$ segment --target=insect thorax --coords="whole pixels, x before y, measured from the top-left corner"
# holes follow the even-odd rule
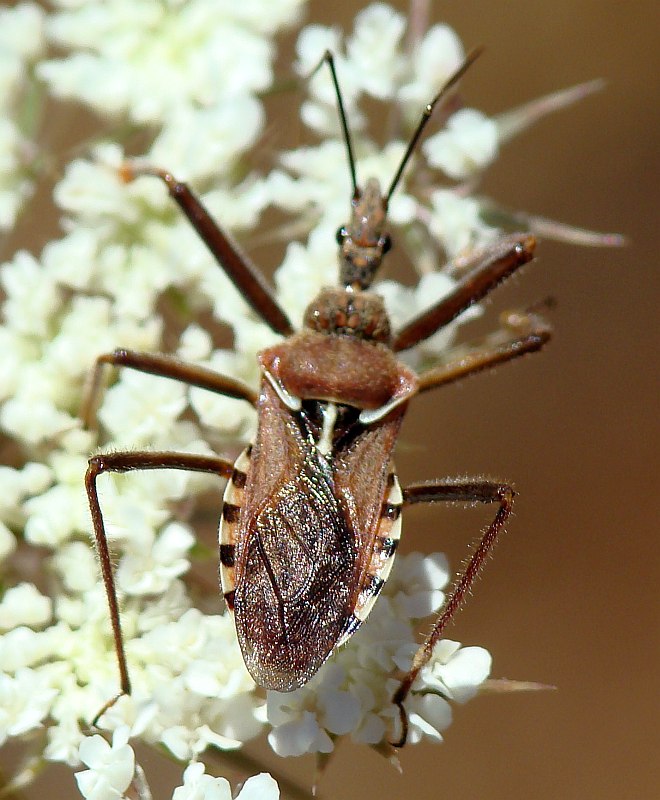
[[[361,410],[372,410],[386,407],[394,400],[400,402],[414,394],[417,387],[416,375],[397,358],[389,345],[391,335],[389,321],[382,299],[374,294],[334,288],[323,289],[307,309],[304,319],[305,328],[285,341],[259,353],[259,360],[263,371],[283,399],[287,396],[298,401],[310,400],[327,401],[354,407]]]

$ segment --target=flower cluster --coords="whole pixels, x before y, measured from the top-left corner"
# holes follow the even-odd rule
[[[376,746],[393,737],[398,721],[398,711],[390,701],[398,683],[393,677],[394,667],[403,672],[408,670],[417,647],[415,640],[416,621],[438,611],[445,599],[443,590],[451,577],[443,554],[422,555],[414,553],[399,560],[368,620],[353,637],[307,685],[291,693],[268,692],[267,717],[272,729],[268,739],[276,753],[285,756],[300,755],[306,752],[331,753],[337,737],[350,734],[353,741]],[[463,702],[473,696],[490,672],[491,656],[481,647],[462,647],[456,642],[444,639],[436,650],[407,706],[409,721],[408,743],[418,742],[424,735],[442,741],[441,732],[452,722],[449,700]]]
[[[37,149],[33,138],[37,122],[36,98],[37,88],[34,78],[34,65],[44,52],[45,42],[43,27],[44,14],[40,7],[32,3],[24,3],[13,9],[0,9],[0,109],[4,110],[0,118],[0,232],[9,230],[16,220],[22,206],[32,193],[34,187],[31,167],[37,156]]]
[[[149,787],[141,770],[136,768],[135,754],[128,742],[129,730],[126,726],[115,729],[111,745],[99,735],[87,738],[80,746],[80,760],[89,768],[76,774],[79,791],[88,800],[123,797],[129,786],[140,799],[150,797]],[[205,773],[204,766],[201,762],[193,762],[183,772],[183,784],[174,790],[171,800],[232,800],[233,796],[228,781],[223,778],[216,778]],[[279,800],[280,794],[276,781],[268,774],[262,773],[247,780],[235,800]]]
[[[319,287],[336,282],[334,231],[345,220],[351,189],[330,76],[324,67],[311,80],[301,119],[324,139],[317,145],[281,153],[277,167],[264,176],[246,170],[246,154],[264,131],[265,117],[259,93],[273,87],[274,36],[296,21],[303,0],[248,0],[239,4],[200,0],[135,3],[131,0],[55,0],[49,13],[28,2],[0,13],[0,228],[11,227],[29,195],[39,164],[55,164],[62,174],[53,191],[64,231],[38,254],[19,251],[0,266],[4,302],[0,330],[0,428],[12,442],[13,466],[0,467],[0,565],[4,592],[0,600],[0,742],[43,731],[37,759],[90,767],[77,778],[85,797],[120,797],[130,785],[140,798],[140,773],[127,737],[166,747],[177,759],[191,762],[174,799],[230,797],[227,782],[207,775],[197,759],[208,747],[231,750],[268,727],[271,746],[281,755],[330,752],[340,735],[383,749],[396,728],[397,714],[390,701],[398,672],[407,669],[416,648],[416,622],[440,608],[449,573],[442,555],[401,557],[369,620],[308,685],[293,693],[262,695],[244,668],[230,616],[203,612],[186,580],[196,539],[187,519],[194,499],[209,488],[219,491],[217,478],[169,471],[102,476],[100,498],[116,566],[122,623],[133,689],[102,716],[100,726],[115,733],[112,746],[98,736],[86,738],[88,721],[118,690],[117,666],[104,591],[90,542],[92,531],[83,480],[90,452],[146,449],[209,453],[219,447],[236,452],[254,433],[254,411],[246,403],[124,369],[101,398],[97,427],[85,428],[79,417],[86,380],[98,356],[119,347],[139,351],[164,350],[258,387],[257,352],[278,338],[253,313],[169,199],[164,185],[148,176],[124,184],[120,170],[132,135],[141,134],[145,160],[196,184],[206,206],[231,231],[241,236],[254,229],[268,205],[295,216],[306,241],[289,243],[275,278],[277,300],[296,324]],[[373,175],[386,182],[395,174],[420,111],[464,58],[461,42],[448,26],[433,26],[412,53],[404,51],[405,18],[380,2],[359,13],[352,33],[311,25],[298,38],[298,74],[307,77],[327,48],[333,50],[356,151],[358,181]],[[468,195],[466,183],[421,192],[410,169],[392,197],[389,214],[423,278],[414,290],[388,280],[376,285],[398,325],[453,288],[452,269],[435,269],[441,250],[451,261],[489,242],[499,233],[484,221],[484,202]],[[460,108],[416,156],[452,180],[473,182],[496,156],[500,144],[538,117],[587,93],[582,87],[490,120],[475,110]],[[442,640],[407,701],[411,743],[428,736],[438,740],[451,719],[449,700],[462,702],[474,694],[491,669],[487,651]],[[40,146],[39,113],[46,97],[64,115],[76,101],[97,114],[101,131],[116,128],[89,148],[87,157],[60,164]],[[371,139],[358,104],[366,95],[396,110],[401,136],[382,146]],[[444,358],[465,315],[412,353],[415,359]],[[222,350],[196,321],[201,313],[232,330],[234,347]],[[279,796],[271,778],[261,775],[245,783],[240,798]],[[39,765],[32,762],[14,776],[14,787],[26,782]]]

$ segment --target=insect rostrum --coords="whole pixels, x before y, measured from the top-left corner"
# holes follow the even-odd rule
[[[345,133],[353,186],[350,221],[339,229],[340,287],[323,289],[307,308],[302,329],[296,333],[262,275],[209,215],[188,187],[163,170],[132,164],[124,166],[127,181],[148,173],[161,179],[251,307],[283,340],[258,354],[262,382],[257,394],[241,383],[203,367],[184,364],[168,356],[118,350],[99,357],[84,414],[91,418],[105,365],[123,366],[170,378],[254,404],[259,414],[255,439],[233,464],[223,458],[166,452],[119,452],[90,458],[86,483],[111,614],[123,693],[131,692],[113,578],[96,484],[99,473],[169,468],[215,473],[227,478],[220,533],[220,569],[224,598],[234,617],[245,664],[258,685],[286,692],[306,684],[336,648],[347,640],[367,617],[392,566],[401,530],[401,507],[414,503],[452,501],[495,503],[498,509],[393,699],[400,711],[401,729],[392,734],[396,746],[404,745],[408,729],[404,702],[420,669],[428,662],[437,641],[469,589],[510,514],[513,494],[509,485],[486,481],[437,481],[400,488],[392,458],[401,422],[414,396],[540,348],[550,337],[548,326],[533,312],[511,315],[509,329],[486,345],[417,375],[396,356],[434,334],[533,257],[535,238],[525,233],[506,236],[487,249],[473,254],[463,277],[450,294],[399,330],[392,330],[382,299],[369,288],[391,242],[386,228],[389,199],[436,102],[450,90],[473,58],[472,54],[428,107],[386,194],[372,177],[361,189],[356,182],[352,148],[339,92],[340,114]],[[332,56],[325,57],[335,79]]]

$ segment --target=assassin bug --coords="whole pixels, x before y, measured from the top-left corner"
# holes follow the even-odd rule
[[[529,234],[507,235],[485,250],[473,254],[453,291],[399,330],[393,332],[381,298],[368,290],[391,242],[385,228],[389,201],[436,104],[445,97],[479,53],[468,57],[425,110],[385,195],[375,178],[358,187],[353,149],[332,55],[327,52],[318,67],[327,62],[336,91],[353,187],[350,222],[338,230],[340,287],[324,288],[306,309],[303,328],[296,333],[261,273],[212,219],[187,186],[165,171],[128,163],[123,170],[126,181],[146,174],[160,178],[221,266],[257,314],[284,340],[258,354],[262,377],[258,393],[238,381],[201,366],[185,364],[169,356],[121,350],[98,356],[83,414],[90,424],[106,365],[128,367],[250,402],[258,411],[258,428],[253,442],[234,463],[222,458],[171,452],[117,452],[91,457],[86,475],[86,486],[111,617],[121,683],[121,695],[131,690],[120,624],[118,604],[96,482],[100,473],[158,469],[178,469],[214,473],[227,479],[220,530],[220,573],[225,602],[234,615],[238,638],[247,668],[261,687],[289,692],[305,684],[339,645],[345,642],[364,621],[390,571],[399,540],[401,507],[415,503],[454,502],[494,503],[498,508],[435,624],[393,697],[402,722],[395,746],[403,746],[407,735],[405,700],[421,668],[429,661],[435,644],[466,595],[511,512],[514,491],[508,484],[482,480],[433,481],[400,488],[391,458],[407,405],[414,396],[539,349],[550,337],[549,327],[534,311],[509,315],[507,328],[471,350],[417,375],[396,356],[434,334],[532,258],[536,240]]]

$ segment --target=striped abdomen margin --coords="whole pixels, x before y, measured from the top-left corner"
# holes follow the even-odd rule
[[[236,459],[232,476],[226,486],[223,498],[223,508],[219,534],[220,546],[220,577],[222,590],[228,610],[232,613],[234,608],[235,578],[234,572],[235,544],[240,513],[244,500],[245,487],[251,459],[252,443]]]
[[[357,603],[352,615],[346,622],[344,631],[337,644],[344,644],[365,620],[371,611],[382,588],[389,575],[392,568],[401,533],[401,508],[403,500],[399,483],[395,473],[391,471],[388,478],[384,500],[381,507],[379,520],[377,525],[372,554],[359,590]]]

